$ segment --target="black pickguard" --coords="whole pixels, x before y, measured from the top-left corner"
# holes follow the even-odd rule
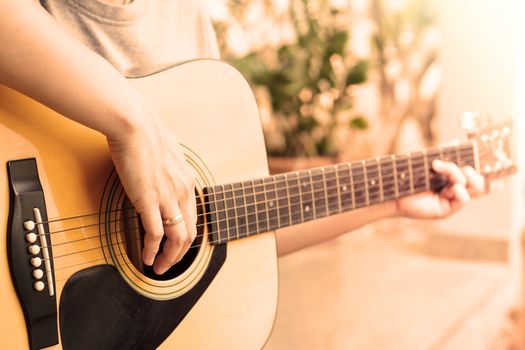
[[[184,318],[202,295],[216,275],[226,258],[226,245],[220,245],[215,247],[209,266],[202,278],[189,292],[178,298],[166,301],[160,301],[149,299],[135,292],[122,278],[114,267],[110,265],[100,265],[77,272],[67,282],[62,292],[59,311],[61,340],[64,348],[73,350],[92,349],[155,349],[166,339]]]

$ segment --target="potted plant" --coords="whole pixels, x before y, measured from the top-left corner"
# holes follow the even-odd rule
[[[291,39],[259,47],[240,57],[228,58],[248,79],[253,85],[262,114],[267,150],[270,157],[270,167],[272,172],[280,172],[292,168],[313,166],[337,160],[342,146],[345,142],[343,129],[364,130],[368,125],[367,119],[361,115],[356,115],[352,108],[352,86],[365,82],[369,65],[367,60],[357,59],[348,51],[349,32],[347,16],[348,8],[338,8],[329,1],[291,0],[287,20],[292,33]],[[265,110],[270,116],[265,118]]]

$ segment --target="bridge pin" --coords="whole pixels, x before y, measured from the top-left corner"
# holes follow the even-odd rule
[[[26,235],[26,241],[30,243],[32,243],[36,242],[37,237],[35,233],[31,232],[27,234]]]
[[[24,227],[27,231],[31,231],[36,227],[35,222],[31,221],[32,220],[28,220],[24,222]]]
[[[37,267],[41,266],[42,262],[42,259],[38,257],[35,257],[30,260],[32,266]]]
[[[33,286],[36,291],[40,291],[39,292],[44,290],[45,285],[42,281],[38,281],[36,282],[35,282]]]
[[[34,270],[33,270],[32,274],[35,279],[40,279],[42,278],[44,274],[42,270],[40,269],[36,269]]]
[[[32,245],[28,247],[29,254],[30,253],[32,254],[35,255],[39,254],[40,250],[40,247],[37,245]]]

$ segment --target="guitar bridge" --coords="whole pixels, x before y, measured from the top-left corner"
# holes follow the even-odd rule
[[[28,333],[30,349],[38,349],[50,346],[58,343],[57,307],[55,291],[51,242],[43,190],[39,179],[36,160],[32,158],[7,162],[10,193],[10,207],[7,237],[7,253],[12,280],[24,313]]]

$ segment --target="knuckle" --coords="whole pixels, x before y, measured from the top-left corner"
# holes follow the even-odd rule
[[[162,232],[154,231],[145,235],[145,243],[148,244],[158,244],[162,238],[163,237],[163,233]]]
[[[149,234],[156,240],[158,240],[162,238],[164,234],[165,233],[159,230],[154,230],[156,231],[153,231]]]
[[[178,246],[180,247],[184,245],[185,244],[187,239],[187,235],[183,234],[185,235],[180,234],[182,235],[177,235],[174,239],[174,243]]]
[[[156,246],[144,246],[143,251],[148,254],[152,254],[152,255],[157,253],[158,249]]]
[[[191,245],[191,244],[193,241],[192,235],[191,234],[187,236],[185,241],[185,245],[189,245],[187,246]]]
[[[197,233],[195,229],[193,229],[193,231],[192,229],[188,235],[188,239],[190,243],[192,243],[196,237],[197,235]]]

